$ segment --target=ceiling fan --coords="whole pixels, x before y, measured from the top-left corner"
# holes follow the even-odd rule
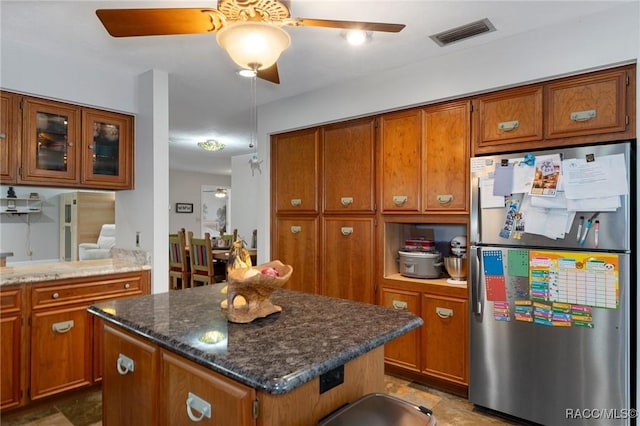
[[[257,77],[279,85],[279,76],[276,62],[279,56],[290,44],[290,35],[281,28],[287,26],[309,26],[353,30],[391,32],[400,32],[406,25],[400,24],[297,18],[292,18],[287,1],[271,0],[218,0],[218,9],[204,8],[160,8],[138,9],[98,9],[96,14],[110,35],[114,37],[127,37],[211,33],[217,33],[216,37],[218,42],[238,65],[254,72]],[[264,46],[264,50],[257,49]]]

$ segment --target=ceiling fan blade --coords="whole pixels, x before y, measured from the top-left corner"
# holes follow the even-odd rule
[[[206,33],[215,31],[220,28],[217,24],[219,14],[218,10],[197,8],[176,8],[172,9],[100,9],[95,12],[109,34],[114,37],[125,37]]]
[[[256,77],[276,84],[280,84],[280,82],[277,64],[276,62],[275,64],[268,68],[258,71]]]
[[[300,26],[310,26],[331,28],[352,29],[368,31],[394,32],[399,32],[406,26],[403,24],[379,23],[369,22],[347,21],[333,20],[318,19],[296,18],[295,21],[295,25]]]

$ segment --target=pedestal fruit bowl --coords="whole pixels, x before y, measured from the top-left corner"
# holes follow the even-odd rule
[[[228,272],[227,283],[227,298],[221,303],[221,307],[228,320],[235,323],[248,323],[258,318],[262,318],[274,313],[282,311],[281,307],[273,304],[270,300],[271,294],[278,288],[282,287],[289,279],[293,271],[292,267],[276,260],[247,268],[234,269]]]

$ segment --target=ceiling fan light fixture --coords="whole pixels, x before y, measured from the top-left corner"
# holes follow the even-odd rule
[[[225,146],[224,144],[216,140],[209,140],[205,141],[199,142],[196,144],[201,148],[207,151],[215,152],[223,150]]]
[[[279,26],[267,23],[251,21],[228,24],[217,32],[216,40],[221,47],[225,49],[233,61],[244,69],[262,70],[275,64],[282,52],[288,48],[291,42],[289,34]]]
[[[222,188],[217,188],[216,192],[214,194],[215,197],[220,198],[225,198],[227,194],[227,193],[226,189]]]
[[[362,30],[357,29],[353,30],[349,30],[344,33],[344,37],[350,45],[355,46],[359,46],[371,40],[372,34],[373,33]]]
[[[239,75],[246,78],[252,78],[257,76],[257,71],[253,69],[240,69],[242,70],[238,71],[238,75]]]

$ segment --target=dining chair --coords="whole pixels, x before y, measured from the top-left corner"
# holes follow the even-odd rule
[[[213,284],[216,282],[215,267],[215,261],[213,257],[211,238],[209,233],[205,233],[204,238],[193,238],[192,233],[190,236],[190,245],[189,252],[191,271],[191,287],[195,287],[197,285],[204,285]]]
[[[175,234],[169,234],[169,288],[175,290],[185,288],[190,285],[190,267],[186,249],[186,245],[187,239],[184,227]]]

